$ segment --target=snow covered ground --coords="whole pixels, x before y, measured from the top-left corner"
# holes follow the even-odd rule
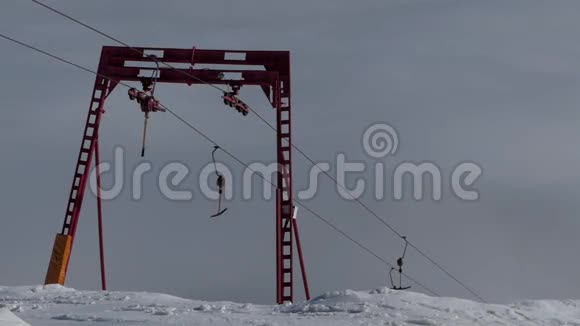
[[[456,298],[436,298],[411,292],[399,292],[383,289],[368,291],[341,291],[326,293],[310,301],[285,306],[244,304],[228,302],[207,302],[184,299],[163,294],[128,292],[107,292],[81,291],[52,285],[29,287],[0,287],[0,311],[8,309],[31,325],[115,325],[119,324],[142,325],[247,325],[254,326],[319,325],[461,325],[580,325],[580,301],[525,301],[509,305],[484,304]]]

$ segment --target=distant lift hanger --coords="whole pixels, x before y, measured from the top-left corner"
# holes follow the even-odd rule
[[[212,159],[214,166],[215,174],[217,175],[216,186],[217,184],[219,194],[218,205],[217,213],[209,217],[216,217],[221,215],[227,211],[227,208],[221,209],[221,205],[223,193],[223,191],[225,187],[225,179],[222,174],[218,172],[216,163],[215,158],[215,153],[220,147],[216,145],[213,150],[212,153]]]
[[[408,245],[408,241],[405,235],[401,238],[405,241],[405,245],[404,250],[402,256],[397,259],[397,263],[398,269],[395,269],[395,267],[392,267],[389,272],[389,276],[391,284],[391,289],[394,290],[406,290],[411,288],[411,286],[407,286],[403,287],[402,285],[403,263]],[[399,284],[397,287],[394,283],[393,276],[393,271],[398,271],[399,275]]]

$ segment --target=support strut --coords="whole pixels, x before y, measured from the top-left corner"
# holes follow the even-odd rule
[[[295,207],[292,221],[294,234],[295,239],[298,253],[301,270],[302,277],[304,289],[306,300],[310,300],[310,294],[308,281],[305,266],[301,245],[301,242],[298,229],[297,220],[297,207]]]
[[[100,261],[101,283],[101,287],[104,292],[107,289],[106,280],[105,266],[104,251],[103,230],[102,211],[101,180],[100,167],[99,148],[98,137],[95,141],[95,167],[96,175],[97,197],[98,219],[98,229],[99,247]]]

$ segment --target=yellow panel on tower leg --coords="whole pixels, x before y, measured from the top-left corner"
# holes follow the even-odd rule
[[[68,235],[57,234],[55,240],[51,257],[49,264],[48,270],[46,275],[45,284],[59,284],[64,285],[65,280],[66,276],[66,271],[71,250],[72,237]]]

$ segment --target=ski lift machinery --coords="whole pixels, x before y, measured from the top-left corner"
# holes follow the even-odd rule
[[[251,111],[237,96],[241,86],[257,86],[261,88],[272,106],[276,111],[276,156],[278,169],[276,183],[275,225],[276,239],[275,247],[276,263],[276,302],[280,304],[294,301],[294,250],[298,255],[306,299],[310,296],[293,202],[292,180],[290,58],[290,51],[260,51],[158,48],[136,48],[105,46],[102,50],[78,157],[61,230],[56,236],[44,284],[64,284],[66,278],[91,165],[95,163],[97,184],[97,211],[98,215],[101,277],[101,289],[106,290],[106,284],[102,229],[102,207],[100,189],[101,176],[98,169],[99,159],[99,129],[103,115],[106,99],[120,82],[140,82],[143,90],[132,88],[129,92],[129,98],[137,102],[145,117],[141,155],[145,155],[145,144],[147,121],[151,112],[165,111],[159,100],[154,97],[154,89],[162,83],[195,85],[208,84],[229,86],[234,91],[222,93],[221,101],[245,116]],[[167,65],[189,65],[189,68],[174,68]],[[211,66],[202,70],[199,65]],[[218,213],[223,211],[219,202]]]

